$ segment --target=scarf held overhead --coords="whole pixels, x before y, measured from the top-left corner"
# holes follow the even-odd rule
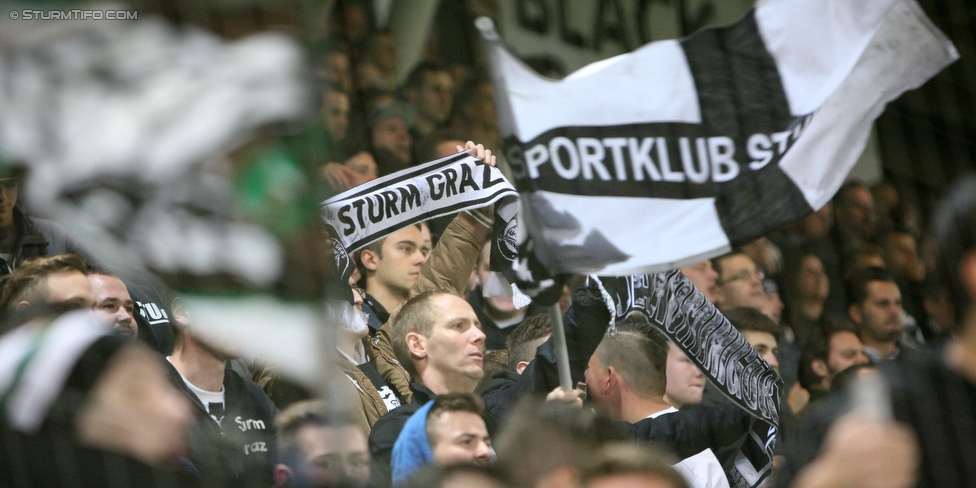
[[[516,236],[518,231],[515,217],[519,207],[518,196],[513,186],[505,179],[500,170],[464,152],[400,171],[353,188],[321,203],[322,217],[331,235],[330,239],[335,250],[336,267],[344,282],[353,271],[354,265],[348,255],[403,228],[438,217],[494,205],[495,215],[491,258],[492,282],[498,284],[490,290],[486,288],[486,296],[512,295],[513,289],[499,272],[512,270],[517,255]]]

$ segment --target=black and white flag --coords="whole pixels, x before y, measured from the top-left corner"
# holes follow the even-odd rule
[[[761,0],[742,20],[727,26],[703,30],[684,39],[653,42],[633,52],[591,64],[561,80],[544,79],[506,50],[488,18],[477,21],[487,45],[505,148],[523,204],[521,223],[527,230],[537,257],[551,273],[634,275],[671,269],[724,253],[783,224],[797,220],[828,203],[865,147],[873,122],[887,104],[906,90],[919,86],[957,58],[954,46],[931,24],[914,0]]]
[[[718,389],[735,403],[756,418],[752,431],[739,440],[735,457],[721,460],[731,486],[737,488],[758,486],[771,474],[773,449],[778,429],[782,382],[778,375],[719,311],[679,270],[669,272],[627,277],[587,278],[598,281],[616,318],[621,319],[632,314],[640,314],[653,326],[661,330],[698,368]]]
[[[405,227],[445,215],[495,205],[495,221],[493,229],[493,247],[491,269],[496,272],[512,269],[517,251],[517,245],[514,237],[517,233],[515,217],[519,206],[518,196],[513,186],[505,179],[500,170],[463,152],[445,158],[400,171],[355,187],[331,198],[321,204],[322,216],[331,235],[336,259],[336,267],[344,282],[351,274],[354,266],[346,253],[356,251]],[[513,288],[496,290],[495,295],[512,295]],[[496,273],[494,277],[498,280],[505,279]]]

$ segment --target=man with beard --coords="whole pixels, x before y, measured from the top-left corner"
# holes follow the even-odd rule
[[[329,300],[327,311],[328,323],[337,325],[336,355],[336,365],[352,382],[360,401],[356,412],[366,436],[379,418],[401,405],[401,400],[394,389],[390,387],[377,370],[372,361],[377,354],[373,349],[372,343],[368,338],[369,330],[365,313],[362,309],[362,291],[354,287],[351,291],[351,301],[335,299]],[[349,299],[349,290],[346,286],[344,295]]]
[[[116,332],[129,339],[135,339],[138,334],[138,327],[134,315],[135,302],[130,296],[126,286],[119,277],[97,272],[87,274],[89,284],[95,297],[95,305],[94,309],[95,315],[105,322],[111,325]]]
[[[380,176],[384,176],[411,166],[413,162],[412,156],[413,140],[409,130],[415,119],[416,115],[413,107],[399,102],[395,102],[389,105],[376,109],[370,118],[369,130],[368,134],[370,146],[377,162]]]
[[[228,361],[237,357],[233,352],[220,349],[204,341],[193,332],[187,316],[178,301],[173,301],[173,309],[175,343],[172,356],[166,357],[170,379],[193,403],[196,416],[196,425],[200,434],[199,445],[191,446],[190,460],[200,472],[202,485],[207,486],[226,486],[267,487],[273,484],[272,471],[275,439],[273,422],[277,409],[270,399],[256,383],[242,377],[226,366]]]
[[[849,298],[849,313],[852,320],[857,326],[864,353],[875,362],[893,359],[898,355],[903,345],[900,336],[906,330],[900,290],[891,276],[883,268],[867,268],[856,273],[851,277],[848,288]]]

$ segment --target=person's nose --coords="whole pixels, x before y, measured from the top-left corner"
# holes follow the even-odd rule
[[[483,344],[486,339],[486,334],[478,327],[472,327],[473,332],[474,331],[472,343],[477,344]]]
[[[479,442],[478,447],[476,451],[476,459],[486,460],[490,460],[492,458],[493,454],[492,450],[490,446],[487,441],[483,440]]]

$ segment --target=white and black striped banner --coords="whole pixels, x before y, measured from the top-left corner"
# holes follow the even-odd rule
[[[608,303],[619,320],[635,313],[642,315],[653,326],[664,332],[720,391],[758,420],[749,434],[740,440],[738,457],[723,461],[731,486],[739,488],[757,486],[771,474],[773,449],[778,429],[782,382],[774,370],[703,294],[678,270],[639,276],[598,278],[612,303]]]
[[[728,26],[703,30],[685,39],[654,42],[635,51],[586,66],[561,81],[542,78],[507,51],[487,18],[477,21],[487,45],[505,148],[524,207],[522,222],[533,242],[535,254],[550,272],[623,276],[663,271],[720,254],[820,208],[831,199],[865,147],[873,122],[890,100],[923,83],[959,57],[952,45],[929,21],[914,0],[762,0],[742,20]]]
[[[405,227],[442,216],[496,204],[493,248],[500,248],[499,252],[492,252],[492,269],[498,271],[504,268],[511,269],[517,250],[513,237],[516,232],[515,218],[519,205],[518,195],[510,182],[505,179],[500,170],[464,152],[394,173],[358,186],[329,199],[321,204],[322,216],[333,238],[337,268],[344,282],[352,272],[354,267],[346,252],[354,252]],[[500,258],[507,263],[497,263]]]

